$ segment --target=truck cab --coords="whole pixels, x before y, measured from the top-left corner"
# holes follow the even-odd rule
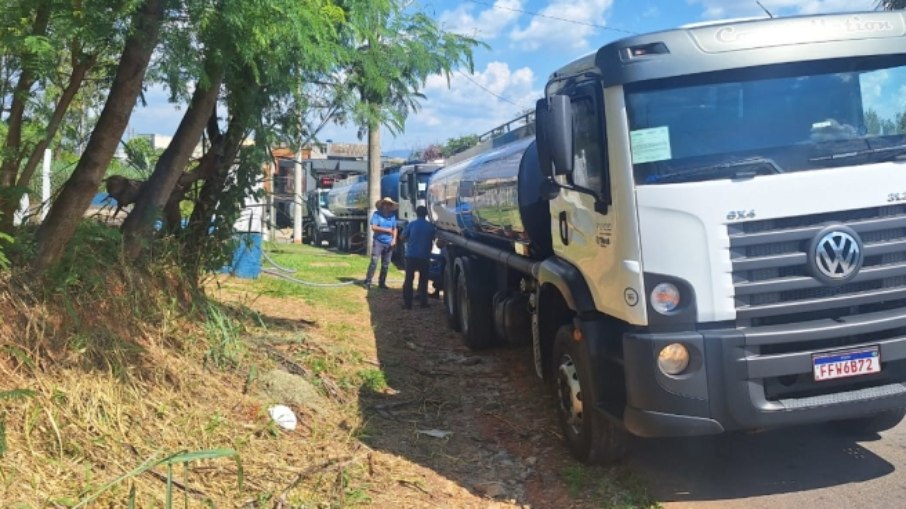
[[[334,244],[336,234],[335,215],[328,209],[328,200],[329,188],[321,188],[308,192],[306,199],[306,211],[304,229],[305,227],[305,236],[313,246],[321,246],[325,241],[329,247]]]
[[[858,421],[877,431],[902,420],[906,401],[906,212],[903,202],[906,113],[899,98],[906,81],[906,21],[901,13],[864,13],[717,24],[628,38],[555,73],[547,87],[545,148],[555,164],[544,167],[559,192],[549,205],[554,219],[553,249],[588,292],[587,308],[573,311],[601,316],[585,327],[600,345],[587,349],[597,377],[606,376],[606,352],[619,350],[624,397],[612,410],[630,432],[643,436],[690,435],[809,422]],[[557,129],[558,116],[566,119],[567,129]]]
[[[427,206],[427,187],[431,176],[444,165],[439,162],[407,164],[400,167],[399,194],[399,207],[397,214],[399,221],[404,224],[416,218],[415,209],[419,206]]]
[[[875,432],[895,426],[906,414],[906,147],[906,18],[902,12],[874,12],[713,23],[630,37],[609,44],[553,73],[537,106],[535,136],[439,172],[429,187],[433,218],[443,220],[465,202],[475,223],[467,228],[451,220],[439,237],[448,245],[447,314],[453,326],[463,330],[467,344],[485,346],[495,338],[531,338],[537,373],[554,387],[565,438],[576,457],[591,462],[617,458],[625,432],[644,437],[681,436],[830,421],[844,428]],[[501,195],[507,189],[518,189],[518,203]],[[466,177],[478,180],[469,193],[462,192]],[[518,205],[518,215],[498,219]]]

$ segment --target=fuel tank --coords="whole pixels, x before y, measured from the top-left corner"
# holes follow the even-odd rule
[[[371,205],[368,201],[368,188],[367,175],[354,176],[335,184],[328,194],[328,210],[340,218],[365,218]],[[394,172],[381,177],[381,198],[388,197],[398,202],[399,172]]]
[[[541,186],[544,179],[540,170],[534,136],[529,136],[506,144],[443,168],[433,175],[428,185],[428,201],[431,218],[437,228],[492,244],[507,245],[512,250],[514,242],[529,245],[532,252],[539,255],[550,254],[551,247],[549,202],[541,196]]]

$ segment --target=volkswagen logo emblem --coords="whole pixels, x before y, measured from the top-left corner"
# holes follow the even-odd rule
[[[814,275],[819,279],[827,283],[843,283],[849,281],[857,274],[863,263],[863,246],[857,233],[850,228],[841,225],[829,227],[818,234],[813,241],[810,249],[809,256]]]

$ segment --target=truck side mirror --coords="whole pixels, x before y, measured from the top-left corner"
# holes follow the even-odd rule
[[[573,127],[571,103],[568,96],[560,95],[549,96],[549,119],[547,123],[546,140],[548,144],[556,175],[563,175],[571,173],[573,169]]]
[[[553,175],[552,161],[550,151],[548,131],[549,125],[550,113],[548,101],[545,97],[536,101],[535,123],[536,145],[541,173],[545,178]]]

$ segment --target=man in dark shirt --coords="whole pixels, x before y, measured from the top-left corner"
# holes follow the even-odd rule
[[[427,210],[425,206],[418,206],[416,210],[417,219],[407,225],[402,235],[403,239],[406,240],[406,252],[405,256],[406,272],[403,288],[404,309],[411,309],[413,297],[413,284],[415,273],[419,272],[418,295],[421,307],[427,307],[427,284],[429,279],[430,257],[435,235],[435,227],[426,220]]]

